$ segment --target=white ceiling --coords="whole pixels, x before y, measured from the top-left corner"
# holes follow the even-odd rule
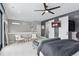
[[[8,18],[9,19],[16,20],[29,21],[41,21],[49,19],[54,17],[68,13],[74,11],[79,10],[79,3],[48,3],[46,4],[50,7],[49,8],[57,7],[55,6],[60,6],[62,7],[54,10],[51,10],[56,14],[45,13],[42,17],[41,13],[43,12],[39,11],[33,11],[35,10],[39,10],[44,9],[44,7],[42,3],[7,3],[5,4],[4,5],[6,12],[6,14]]]

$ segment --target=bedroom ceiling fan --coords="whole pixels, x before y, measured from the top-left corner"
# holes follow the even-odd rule
[[[48,9],[48,5],[47,7],[46,3],[43,3],[44,7],[44,10],[34,10],[37,11],[43,11],[42,15],[44,15],[44,14],[49,12],[49,13],[54,14],[56,13],[52,12],[50,11],[58,8],[60,8],[60,6],[55,7],[51,8]]]

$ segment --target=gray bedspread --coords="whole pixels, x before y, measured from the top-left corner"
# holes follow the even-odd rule
[[[58,40],[60,39],[56,40],[55,39],[51,41],[50,39],[47,43],[47,41],[42,42],[42,43],[39,47],[37,52],[38,56],[40,51],[44,54],[42,55],[49,56],[71,56],[77,52],[78,50],[79,52],[79,41],[71,40]]]

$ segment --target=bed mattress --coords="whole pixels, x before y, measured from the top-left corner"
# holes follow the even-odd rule
[[[40,52],[45,56],[70,56],[74,55],[74,54],[79,51],[79,41],[71,40],[54,40],[54,41],[43,43],[42,46],[41,45],[38,49],[38,56]],[[79,53],[77,53],[77,54],[78,54]]]

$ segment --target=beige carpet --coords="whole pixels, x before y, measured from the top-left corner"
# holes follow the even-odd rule
[[[33,49],[32,42],[28,42],[24,43],[15,43],[11,45],[7,46],[2,49],[1,54],[3,56],[37,56],[37,50],[35,49]]]

